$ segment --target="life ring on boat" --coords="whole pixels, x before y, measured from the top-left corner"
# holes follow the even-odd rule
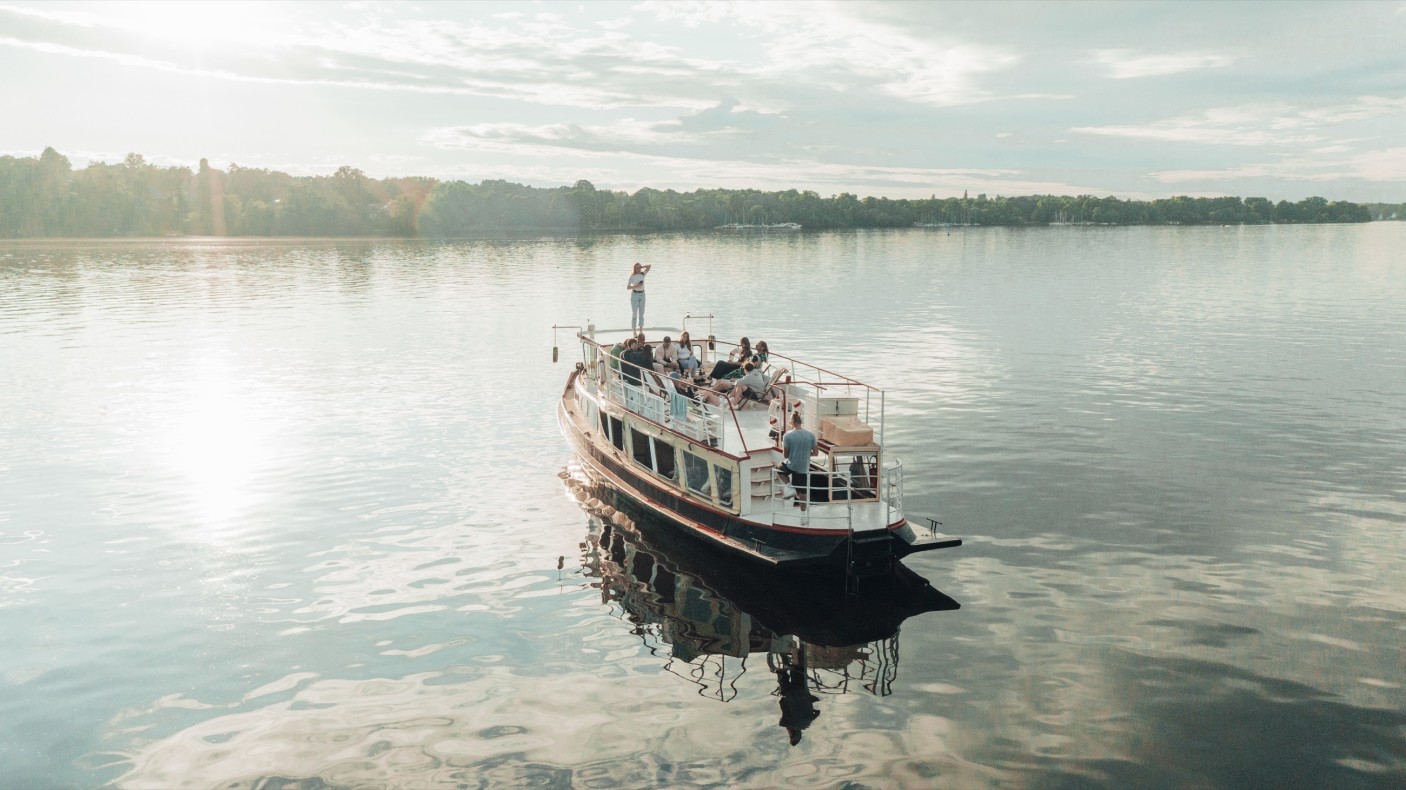
[[[777,441],[779,446],[782,435],[789,429],[791,414],[800,412],[804,423],[803,400],[798,399],[793,402],[783,399],[774,399],[768,405],[769,436]]]

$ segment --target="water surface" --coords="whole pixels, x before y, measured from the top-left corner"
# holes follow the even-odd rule
[[[1406,225],[1365,226],[981,229],[447,242],[175,242],[3,244],[0,260],[0,787],[431,786],[1244,786],[1384,787],[1406,783],[1406,538]],[[551,364],[552,324],[626,325],[625,278],[633,261],[650,262],[648,322],[674,326],[685,312],[713,312],[719,337],[765,339],[777,351],[851,373],[886,389],[889,442],[906,463],[908,508],[936,515],[964,547],[911,557],[906,564],[962,606],[907,618],[895,638],[834,671],[886,667],[891,683],[824,691],[801,741],[790,744],[767,655],[691,655],[668,630],[696,627],[611,592],[641,586],[600,569],[601,520],[560,476],[572,463],[551,412],[569,367]],[[685,572],[710,612],[756,615]]]

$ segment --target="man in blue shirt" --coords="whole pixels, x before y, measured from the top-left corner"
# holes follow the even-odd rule
[[[779,471],[784,476],[783,481],[797,489],[800,509],[805,510],[808,497],[810,459],[816,447],[817,442],[815,434],[804,428],[800,410],[792,412],[792,429],[785,434],[783,441],[784,462]]]

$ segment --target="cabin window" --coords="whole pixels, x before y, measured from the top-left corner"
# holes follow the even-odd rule
[[[714,471],[717,483],[718,500],[721,505],[732,507],[732,470],[720,466],[715,466]]]
[[[709,475],[709,465],[707,461],[686,451],[683,455],[684,462],[685,484],[689,490],[704,497],[711,498],[712,488]]]
[[[655,462],[655,471],[659,474],[672,480],[677,478],[676,469],[675,448],[667,442],[659,438],[653,439]]]
[[[632,427],[630,433],[632,458],[640,465],[670,479],[676,479],[677,475],[673,446],[663,439],[652,437]]]
[[[614,417],[609,417],[609,424],[610,428],[609,433],[613,445],[618,449],[623,451],[625,447],[623,422],[618,418]]]
[[[653,469],[649,436],[631,427],[630,432],[630,441],[632,453],[635,462],[646,468]]]

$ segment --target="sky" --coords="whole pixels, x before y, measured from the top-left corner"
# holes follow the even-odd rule
[[[326,175],[347,164],[375,177],[413,175],[476,182],[493,178],[548,188],[588,180],[601,190],[748,188],[903,198],[962,195],[1091,194],[1146,199],[1179,195],[1406,202],[1406,0],[1367,2],[742,2],[279,2],[0,2],[0,155],[35,156],[50,145],[80,166],[139,153],[155,164],[260,167],[302,175]]]

